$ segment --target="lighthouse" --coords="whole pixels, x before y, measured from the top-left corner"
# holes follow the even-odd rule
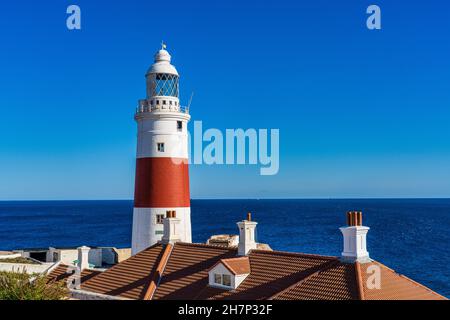
[[[138,128],[135,188],[132,235],[132,251],[133,255],[161,240],[164,233],[163,228],[163,221],[167,216],[179,218],[178,233],[182,242],[191,242],[190,196],[189,187],[188,156],[188,138],[187,125],[190,117],[188,108],[180,106],[179,97],[179,75],[176,69],[171,63],[171,57],[163,43],[161,50],[154,55],[154,63],[146,73],[147,98],[139,101],[135,116]]]

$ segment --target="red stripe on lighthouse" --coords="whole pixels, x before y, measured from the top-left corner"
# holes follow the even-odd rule
[[[181,159],[156,157],[154,158],[138,158],[136,165],[135,194],[135,199],[134,206],[137,208],[153,208],[190,207],[189,177],[188,168],[188,159]]]

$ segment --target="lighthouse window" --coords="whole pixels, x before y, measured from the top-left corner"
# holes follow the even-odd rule
[[[156,224],[163,224],[164,214],[157,214],[156,217]]]
[[[164,152],[164,143],[157,143],[157,150],[160,152]]]
[[[169,96],[178,97],[179,90],[178,85],[178,76],[171,74],[153,74],[150,80],[151,92],[153,96]]]
[[[177,129],[178,131],[182,131],[183,125],[182,121],[177,121]]]

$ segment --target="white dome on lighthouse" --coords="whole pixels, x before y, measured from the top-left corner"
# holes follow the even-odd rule
[[[177,75],[178,77],[178,73],[175,67],[170,63],[171,61],[171,55],[165,49],[161,49],[155,54],[154,59],[154,63],[148,70],[146,75],[159,73],[162,74],[170,74]]]
[[[177,70],[171,63],[171,57],[167,50],[165,50],[166,46],[163,42],[161,49],[154,55],[154,64],[149,69],[146,74],[147,84],[147,98],[149,99],[157,97],[169,97],[172,99],[178,99],[171,102],[178,106],[179,86],[179,76]],[[155,103],[159,103],[157,99]]]

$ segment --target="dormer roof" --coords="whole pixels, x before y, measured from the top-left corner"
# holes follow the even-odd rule
[[[220,264],[221,264],[227,269],[234,275],[238,275],[249,274],[250,272],[250,262],[248,257],[247,256],[245,257],[238,257],[232,258],[222,259],[215,264],[211,269],[214,269],[214,267]]]

